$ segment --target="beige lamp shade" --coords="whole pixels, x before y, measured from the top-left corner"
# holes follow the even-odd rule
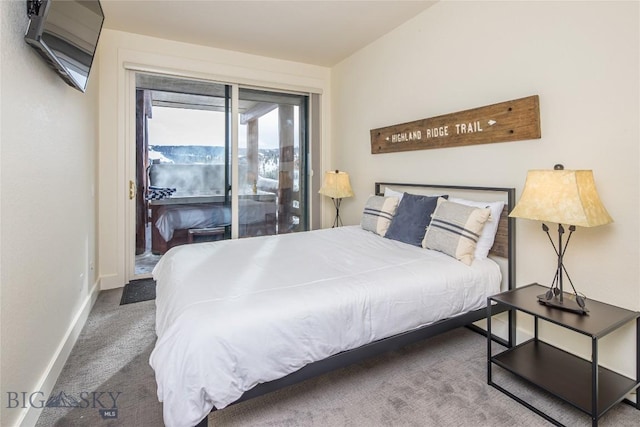
[[[334,171],[329,171],[325,172],[322,186],[319,191],[320,194],[336,199],[340,199],[354,196],[354,194],[351,187],[348,173],[336,170]]]
[[[592,227],[607,224],[613,221],[600,200],[591,170],[532,170],[528,172],[522,196],[509,216],[575,226]]]

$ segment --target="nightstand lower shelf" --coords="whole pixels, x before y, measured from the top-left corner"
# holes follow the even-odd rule
[[[591,408],[592,396],[592,364],[588,361],[543,342],[533,339],[491,358],[492,362],[512,373],[530,382],[588,414],[593,415]],[[603,367],[598,366],[598,407],[596,413],[600,416],[617,403],[628,393],[635,389],[638,382]]]

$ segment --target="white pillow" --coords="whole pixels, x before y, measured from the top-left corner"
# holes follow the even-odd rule
[[[499,222],[505,203],[504,201],[488,202],[481,202],[452,197],[447,200],[456,203],[463,204],[468,206],[484,208],[488,207],[490,209],[491,213],[490,217],[483,227],[480,238],[477,243],[474,256],[477,259],[486,259],[490,250],[493,245]]]
[[[385,187],[384,194],[385,197],[397,197],[399,202],[402,198],[404,194],[404,192],[400,192],[392,189],[389,187]]]
[[[401,192],[394,190],[393,189],[389,187],[385,187],[384,194],[385,197],[396,197],[401,201],[403,196],[406,192]],[[416,195],[423,195],[429,197],[439,197],[443,195],[439,194],[420,194],[416,193]],[[408,193],[411,194],[413,193]]]

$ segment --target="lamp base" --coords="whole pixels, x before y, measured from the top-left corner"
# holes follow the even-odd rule
[[[554,297],[548,300],[545,294],[539,295],[537,297],[539,303],[545,305],[562,310],[585,315],[588,313],[588,309],[580,307],[576,301],[575,295],[566,293],[563,293],[563,301],[560,301],[560,298],[554,295]]]

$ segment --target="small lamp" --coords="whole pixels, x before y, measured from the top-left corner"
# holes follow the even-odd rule
[[[539,303],[581,314],[587,314],[585,298],[578,294],[563,263],[563,259],[572,234],[577,226],[592,227],[607,224],[613,221],[601,202],[596,190],[592,170],[564,170],[563,165],[555,165],[553,170],[532,170],[528,172],[522,196],[509,216],[512,217],[543,221],[542,228],[547,235],[558,257],[555,275],[549,290],[543,295],[538,296]],[[556,247],[549,233],[549,229],[544,222],[558,223],[558,242]],[[563,286],[563,278],[565,274],[573,290],[573,296],[564,293]],[[563,247],[563,236],[565,230],[562,224],[569,225],[569,234]]]
[[[323,183],[319,191],[320,194],[330,197],[333,201],[336,211],[336,216],[332,228],[342,225],[342,222],[339,215],[339,210],[342,198],[345,198],[354,196],[354,194],[351,187],[348,173],[336,170],[334,171],[329,171],[325,172]]]

